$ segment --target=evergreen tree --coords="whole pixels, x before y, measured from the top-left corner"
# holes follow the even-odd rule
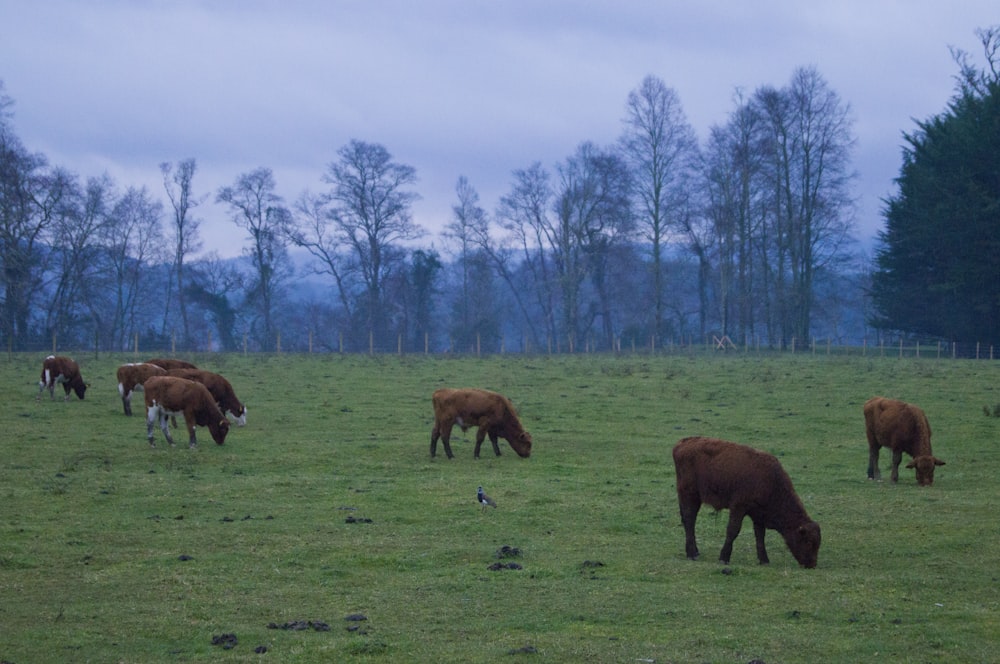
[[[962,53],[959,89],[944,113],[918,124],[918,130],[907,135],[897,193],[886,202],[886,228],[880,235],[882,245],[876,255],[877,269],[873,277],[873,301],[878,312],[873,322],[876,327],[956,341],[1000,342],[1000,76],[972,76]],[[989,45],[997,43],[996,31],[979,32],[989,55]],[[996,72],[992,59],[989,70]]]

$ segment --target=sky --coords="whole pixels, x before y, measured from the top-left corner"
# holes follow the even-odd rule
[[[145,186],[168,207],[159,163],[197,159],[193,193],[206,199],[197,209],[204,250],[235,256],[248,242],[214,194],[242,174],[263,166],[273,170],[278,192],[289,206],[306,190],[316,194],[329,188],[321,178],[339,149],[354,139],[384,145],[396,162],[415,167],[420,200],[412,207],[414,221],[429,232],[422,242],[441,246],[439,232],[452,218],[457,178],[464,175],[480,195],[480,205],[491,213],[512,184],[511,172],[538,162],[551,170],[586,140],[607,147],[622,134],[626,98],[650,74],[677,92],[689,122],[701,141],[735,109],[735,92],[785,86],[799,67],[814,67],[850,109],[856,143],[854,154],[857,237],[868,243],[883,226],[880,210],[899,172],[904,133],[945,109],[954,91],[957,68],[948,47],[961,48],[983,63],[976,30],[1000,23],[996,0],[844,0],[812,3],[799,0],[385,0],[33,0],[0,0],[0,79],[13,103],[13,129],[28,148],[84,178],[108,173],[120,187]]]

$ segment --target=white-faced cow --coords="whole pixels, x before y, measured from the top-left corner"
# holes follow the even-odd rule
[[[118,389],[122,400],[124,412],[127,416],[132,416],[131,399],[133,391],[143,391],[143,384],[151,377],[159,375],[166,375],[167,371],[158,365],[147,363],[131,363],[119,366],[117,371]]]
[[[71,389],[75,392],[79,399],[83,400],[88,385],[83,381],[78,364],[69,357],[50,355],[44,359],[39,386],[39,390],[36,400],[40,400],[44,389],[49,389],[50,397],[54,400],[54,392],[56,384],[62,384],[65,391],[65,401],[69,401]]]
[[[727,565],[730,559],[734,540],[738,536],[745,516],[749,516],[753,523],[758,559],[761,564],[769,563],[764,540],[766,529],[777,530],[783,537],[790,551],[801,566],[811,568],[816,566],[821,537],[819,525],[809,517],[794,489],[790,478],[773,455],[742,445],[713,438],[691,437],[680,440],[673,449],[680,514],[686,537],[685,551],[688,558],[696,560],[699,555],[695,534],[695,522],[702,503],[707,504],[717,510],[728,509],[730,513],[720,560]]]
[[[441,388],[433,393],[434,424],[431,435],[430,452],[432,457],[436,456],[437,440],[441,438],[447,458],[453,458],[450,442],[452,427],[457,424],[464,431],[473,426],[478,427],[474,452],[475,458],[479,458],[480,449],[485,437],[489,435],[495,454],[499,456],[498,437],[504,437],[518,455],[525,458],[531,454],[532,439],[529,433],[525,431],[510,400],[502,395],[482,389],[468,388],[457,389]]]
[[[179,377],[198,382],[206,386],[223,412],[228,416],[239,426],[244,426],[246,422],[246,407],[236,396],[231,384],[228,380],[219,374],[199,369],[180,368],[168,370],[167,375]]]
[[[219,445],[223,444],[230,427],[229,422],[206,387],[200,383],[173,376],[156,376],[148,379],[144,386],[144,395],[147,412],[147,437],[151,446],[155,447],[153,436],[154,423],[158,422],[168,443],[172,446],[173,442],[167,422],[169,416],[183,414],[189,434],[189,447],[194,448],[197,444],[195,430],[196,425],[208,427],[214,441]]]
[[[880,480],[881,476],[878,465],[880,447],[886,447],[892,451],[891,480],[894,484],[898,481],[898,468],[904,452],[911,456],[913,460],[905,467],[915,469],[918,486],[929,486],[933,484],[935,467],[946,463],[933,456],[931,448],[931,429],[924,411],[919,407],[902,401],[875,396],[865,403],[863,409],[869,449],[869,464],[867,473],[869,479]]]
[[[159,366],[166,370],[179,369],[183,368],[192,369],[198,368],[192,363],[184,360],[164,358],[155,358],[146,361],[147,363]]]

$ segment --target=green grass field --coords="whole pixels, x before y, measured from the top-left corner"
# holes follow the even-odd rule
[[[188,450],[183,432],[170,449],[157,429],[155,450],[146,444],[143,416],[124,417],[114,375],[116,366],[135,357],[75,355],[90,386],[86,401],[35,400],[42,353],[0,359],[3,455],[0,461],[0,662],[498,662],[969,662],[994,661],[1000,652],[1000,527],[995,510],[1000,494],[998,365],[992,362],[816,356],[502,356],[483,358],[196,355],[198,365],[226,375],[248,406],[248,426],[233,429],[221,448],[199,429],[199,449]],[[685,560],[670,449],[679,438],[700,433],[742,442],[777,454],[824,537],[816,570],[799,569],[777,532],[768,531],[770,566],[758,566],[749,520],[736,542],[729,569],[717,562],[727,518],[704,509],[697,525],[702,560]],[[430,393],[439,386],[480,386],[510,395],[535,441],[531,459],[519,459],[502,440],[502,457],[472,458],[474,430],[452,435],[456,459],[429,458]],[[866,480],[867,448],[860,406],[875,393],[921,404],[931,421],[935,455],[945,460],[931,489],[917,488],[912,470],[902,470],[898,486],[888,483],[889,454],[882,453],[883,484]],[[502,546],[519,548],[518,569],[490,570]],[[500,504],[484,513],[474,499],[479,484]],[[239,641],[228,651],[212,640],[233,633]],[[297,620],[315,627],[291,630]]]

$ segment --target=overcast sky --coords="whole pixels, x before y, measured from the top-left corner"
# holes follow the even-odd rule
[[[351,138],[385,145],[396,161],[415,167],[419,179],[415,221],[434,235],[451,218],[457,178],[465,174],[490,213],[511,184],[510,172],[538,161],[550,169],[586,140],[607,146],[621,134],[626,97],[647,74],[657,76],[678,93],[689,121],[702,139],[733,110],[734,91],[786,85],[797,67],[814,66],[852,111],[855,131],[859,238],[868,240],[882,227],[881,204],[899,170],[902,136],[920,120],[942,112],[953,92],[957,69],[948,46],[963,48],[982,62],[976,29],[1000,23],[996,0],[844,0],[812,3],[799,0],[607,0],[319,0],[305,1],[85,0],[0,0],[0,78],[15,103],[13,125],[27,147],[86,178],[108,172],[120,186],[145,185],[167,204],[158,163],[194,157],[198,164],[193,190],[209,199],[196,210],[206,248],[235,256],[246,239],[214,199],[216,190],[258,166],[271,168],[288,205],[305,190],[324,191],[321,175]]]

